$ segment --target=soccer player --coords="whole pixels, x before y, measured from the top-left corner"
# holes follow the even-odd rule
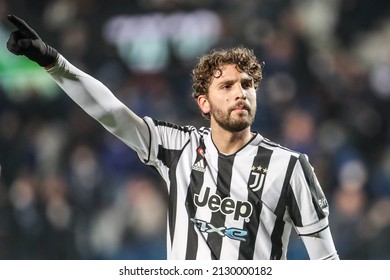
[[[306,155],[290,150],[272,142],[250,128],[255,117],[257,97],[256,92],[262,78],[263,63],[258,61],[252,50],[242,47],[225,50],[214,50],[202,56],[193,70],[193,95],[202,113],[210,122],[210,127],[197,129],[191,126],[180,126],[148,117],[141,118],[119,101],[110,90],[97,80],[74,66],[53,48],[42,41],[38,34],[22,20],[10,14],[8,20],[18,28],[11,34],[6,46],[13,54],[25,56],[45,68],[47,72],[67,94],[73,100],[108,130],[135,151],[144,163],[155,168],[165,181],[169,195],[167,227],[167,259],[286,259],[289,238],[292,228],[299,234],[311,259],[339,259],[331,234],[328,219],[329,210],[327,201]]]

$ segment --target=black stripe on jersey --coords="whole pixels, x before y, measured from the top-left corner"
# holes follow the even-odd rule
[[[323,228],[315,232],[307,234],[299,234],[299,236],[314,236],[319,233],[323,231],[329,227],[329,225],[328,225]]]
[[[288,202],[288,190],[290,187],[290,180],[296,163],[298,159],[291,155],[290,159],[285,176],[285,177],[277,206],[275,210],[276,219],[274,228],[272,232],[271,237],[272,246],[270,258],[271,260],[276,259],[280,259],[282,255],[282,237],[284,229],[285,221],[284,223],[283,217],[285,213]]]
[[[209,133],[210,135],[211,129],[208,127],[201,127],[198,131],[201,136],[203,137],[208,135]]]
[[[262,142],[264,143],[262,144],[265,144],[274,148],[279,148],[290,152],[297,153],[297,152],[290,149],[274,142],[273,142],[270,140],[266,138],[264,138]]]
[[[231,182],[233,165],[235,156],[228,156],[218,155],[218,164],[217,187],[216,194],[220,196],[222,200],[226,197],[230,196],[230,186]],[[207,243],[209,244],[212,256],[211,255],[212,259],[220,259],[220,256],[223,237],[216,233],[208,234]],[[217,228],[224,227],[226,216],[218,212],[213,212],[210,222],[213,226]]]
[[[327,205],[326,199],[324,194],[314,173],[312,167],[308,161],[306,156],[302,154],[299,158],[299,161],[303,169],[304,174],[307,182],[309,186],[311,192],[313,205],[316,211],[319,220],[320,220],[326,217],[326,215],[322,209],[326,207]],[[321,206],[319,203],[322,203],[322,208]]]
[[[195,130],[196,129],[192,126],[179,126],[175,124],[169,123],[167,122],[154,119],[153,120],[155,126],[163,126],[176,129],[181,131],[188,132]]]
[[[169,172],[170,184],[168,200],[168,221],[169,229],[171,244],[172,245],[174,237],[175,229],[175,224],[177,208],[177,186],[176,171],[179,159],[181,154],[189,142],[187,142],[183,149],[179,150],[172,150],[166,149],[161,146],[159,146],[158,154],[157,158],[163,162],[163,164],[169,167]]]
[[[150,140],[151,138],[151,131],[149,126],[145,119],[142,120],[145,122],[145,123],[148,129],[149,134],[149,138],[148,153],[148,158],[144,160],[144,163],[148,163],[150,160],[151,149],[151,145],[152,141]]]
[[[195,225],[190,219],[195,217],[196,211],[196,207],[193,201],[195,194],[199,194],[201,190],[204,180],[204,172],[197,170],[193,169],[190,176],[191,177],[186,198],[186,206],[189,218],[188,223],[187,247],[185,260],[194,260],[196,259],[198,244],[198,235],[195,230]],[[197,154],[195,162],[192,164],[195,164],[203,160],[204,168],[207,168],[207,163],[204,157],[205,149],[203,138],[200,138],[200,144],[197,150]],[[202,152],[199,152],[201,148]]]
[[[291,220],[292,220],[294,225],[298,227],[302,227],[303,226],[302,221],[302,219],[299,207],[296,199],[292,189],[293,188],[289,187],[287,193],[288,201],[288,205],[287,205]]]
[[[265,148],[259,145],[258,149],[257,154],[254,158],[252,166],[251,176],[250,176],[247,184],[248,188],[248,202],[254,206],[252,214],[250,218],[251,219],[249,223],[244,223],[243,230],[247,230],[248,234],[246,241],[240,243],[239,255],[239,259],[246,260],[253,259],[255,247],[255,243],[260,222],[260,214],[262,209],[262,205],[261,198],[266,175],[266,171],[264,171],[268,169],[269,164],[273,151]],[[250,187],[255,181],[258,181],[256,185],[255,187]],[[259,184],[262,183],[262,186],[258,190],[257,184]],[[264,178],[260,179],[262,175]]]

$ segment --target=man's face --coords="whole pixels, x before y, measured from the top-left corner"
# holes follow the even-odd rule
[[[210,117],[211,125],[217,125],[223,129],[232,132],[239,132],[249,127],[252,123],[254,119],[257,107],[256,102],[256,92],[252,78],[248,74],[238,70],[235,65],[227,65],[221,68],[221,75],[213,78],[210,85],[208,95],[203,101],[198,100],[199,105],[204,113],[209,113]]]

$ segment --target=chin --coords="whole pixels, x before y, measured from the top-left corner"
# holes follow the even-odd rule
[[[249,127],[250,127],[251,123],[250,121],[244,121],[246,122],[241,122],[233,123],[229,125],[229,131],[234,132],[240,132],[244,130]]]

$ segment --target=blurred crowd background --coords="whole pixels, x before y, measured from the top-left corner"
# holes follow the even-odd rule
[[[10,0],[0,2],[0,259],[165,259],[166,196],[164,183],[156,173],[141,163],[136,154],[87,115],[64,94],[43,70],[23,57],[14,56],[6,50],[6,41],[13,28],[5,17],[12,13],[26,20],[46,42],[58,50],[72,63],[100,80],[114,92],[116,96],[141,116],[148,116],[182,125],[190,124],[198,127],[207,125],[191,96],[191,70],[199,55],[211,48],[221,48],[244,45],[253,49],[260,60],[265,61],[264,78],[258,92],[258,115],[252,128],[267,138],[308,155],[330,204],[332,234],[341,259],[390,259],[390,0],[166,0],[111,1],[95,0]],[[307,259],[307,254],[298,237],[292,235],[288,257],[292,259]]]

